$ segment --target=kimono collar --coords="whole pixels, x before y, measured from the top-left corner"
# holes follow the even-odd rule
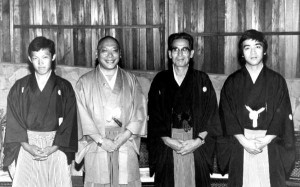
[[[52,71],[43,90],[48,89],[46,90],[52,89],[55,85],[56,80],[56,76],[54,72],[55,71]],[[35,91],[43,92],[39,89],[37,81],[35,74],[36,73],[32,73],[30,77],[30,89],[31,87],[32,91],[37,92]]]
[[[113,76],[111,80],[110,81],[101,69],[99,65],[99,69],[103,75],[103,76],[109,85],[112,90],[114,89],[114,87],[116,80],[118,72],[118,68],[119,69],[117,65],[117,69]]]
[[[191,65],[189,65],[188,69],[184,78],[181,84],[180,87],[181,87],[186,84],[187,79],[188,80],[192,73],[193,69]],[[173,64],[169,70],[170,77],[172,77],[172,79],[176,85],[180,86],[177,83],[176,78],[175,72],[173,71],[175,71],[173,67]]]
[[[36,72],[35,73],[34,72],[35,76],[37,83],[38,86],[41,91],[44,89],[47,83],[52,72],[52,70],[50,70],[46,76],[41,76],[39,80],[38,77],[38,76]]]

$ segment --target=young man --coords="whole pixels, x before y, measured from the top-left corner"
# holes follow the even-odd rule
[[[174,33],[168,37],[168,54],[171,66],[168,70],[159,72],[153,80],[149,93],[148,109],[149,113],[148,134],[149,163],[151,175],[155,174],[155,186],[170,187],[194,187],[192,186],[205,187],[210,186],[210,169],[212,165],[212,155],[214,150],[215,142],[214,137],[221,134],[216,95],[212,84],[207,74],[203,72],[193,69],[193,57],[194,53],[193,46],[193,37],[186,33]]]
[[[16,163],[15,174],[11,173],[13,180],[12,186],[28,186],[71,187],[70,165],[74,157],[77,150],[77,127],[76,104],[75,94],[71,84],[66,80],[56,75],[53,70],[55,57],[55,46],[54,42],[44,37],[36,37],[30,44],[28,50],[28,58],[34,72],[17,81],[10,90],[7,102],[7,123],[4,147],[4,167],[15,166]]]
[[[265,65],[267,54],[267,43],[262,33],[255,30],[249,30],[244,32],[239,42],[239,59],[242,64],[242,68],[229,76],[225,82],[221,92],[220,109],[220,113],[226,134],[230,139],[229,144],[230,150],[229,154],[222,156],[230,158],[229,167],[229,187],[241,186],[246,187],[285,187],[285,176],[290,170],[294,160],[294,130],[291,107],[287,86],[284,78],[279,74],[270,69]]]
[[[80,145],[84,148],[79,151],[76,160],[79,163],[84,156],[85,174],[84,186],[96,186],[100,187],[109,186],[126,186],[130,187],[141,186],[138,158],[140,143],[140,136],[145,135],[146,131],[147,110],[146,101],[136,77],[132,74],[118,67],[121,56],[120,46],[117,40],[111,36],[107,36],[98,41],[97,52],[97,57],[99,64],[95,69],[82,76],[78,81],[76,87],[76,93],[78,106],[79,134]]]

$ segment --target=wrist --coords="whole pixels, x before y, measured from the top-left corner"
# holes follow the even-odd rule
[[[97,145],[97,146],[101,147],[104,141],[102,138],[99,138],[97,142],[96,141]]]

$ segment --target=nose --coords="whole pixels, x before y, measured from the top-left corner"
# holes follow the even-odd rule
[[[41,59],[37,59],[38,61],[38,65],[43,65],[43,61]]]
[[[256,54],[256,49],[255,48],[251,48],[251,54]]]
[[[111,51],[109,51],[107,55],[109,57],[113,57],[113,52]]]
[[[178,50],[178,56],[182,56],[183,54],[182,48],[181,50]]]

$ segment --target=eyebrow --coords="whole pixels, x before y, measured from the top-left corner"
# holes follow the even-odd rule
[[[263,46],[263,43],[262,42],[258,42],[254,44],[257,45]],[[244,44],[243,47],[251,46],[249,44]]]

